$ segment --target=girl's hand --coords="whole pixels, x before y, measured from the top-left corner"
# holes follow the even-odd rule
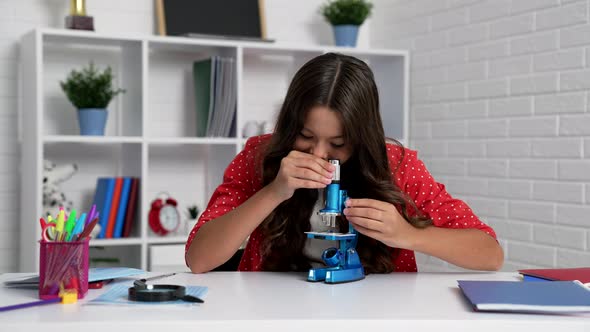
[[[410,249],[411,238],[415,233],[415,228],[409,224],[392,204],[372,199],[349,199],[345,202],[346,207],[343,212],[347,219],[358,232],[375,239],[391,247]]]
[[[281,160],[280,168],[277,175],[273,181],[268,185],[271,190],[283,200],[286,200],[293,196],[295,190],[301,188],[324,188],[331,183],[335,167],[325,160],[313,155],[294,150]]]

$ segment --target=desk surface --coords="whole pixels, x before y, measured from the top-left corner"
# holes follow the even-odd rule
[[[404,328],[414,331],[429,328],[438,331],[503,331],[535,328],[534,332],[545,331],[590,331],[590,315],[564,316],[551,315],[474,313],[457,286],[457,279],[484,280],[518,280],[517,273],[394,273],[386,275],[371,275],[362,281],[335,285],[307,282],[305,273],[235,272],[215,272],[197,275],[186,273],[164,279],[166,283],[207,286],[209,291],[203,304],[192,306],[172,306],[168,305],[144,306],[86,305],[87,300],[97,297],[103,290],[91,290],[85,299],[70,305],[48,305],[0,313],[0,331],[69,331],[73,328],[79,331],[126,331],[130,328],[141,328],[141,332],[158,331],[176,332],[181,330],[234,331],[238,328],[256,331],[296,331],[334,329],[349,331],[361,331],[369,329]],[[37,291],[0,287],[0,306],[37,300]],[[26,274],[0,274],[0,282],[26,276]]]

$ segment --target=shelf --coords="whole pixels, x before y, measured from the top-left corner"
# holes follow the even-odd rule
[[[93,239],[89,242],[89,246],[91,247],[108,246],[116,246],[137,245],[141,245],[143,241],[139,238],[117,238],[115,239]]]
[[[220,137],[173,137],[149,138],[137,137],[115,136],[90,136],[68,135],[47,135],[43,137],[43,143],[68,143],[91,144],[116,144],[139,143],[145,142],[150,144],[161,145],[233,145],[242,143],[244,139]]]
[[[93,144],[101,144],[136,143],[140,143],[144,140],[140,137],[126,136],[90,136],[68,135],[47,135],[43,137],[43,142],[48,143],[70,143]]]
[[[225,170],[245,144],[244,129],[255,123],[264,129],[274,124],[292,77],[308,60],[327,52],[336,52],[355,56],[365,61],[373,70],[380,95],[380,109],[386,135],[407,143],[408,133],[409,76],[408,52],[404,50],[365,49],[288,43],[277,43],[109,33],[44,28],[34,30],[22,36],[20,54],[22,86],[30,87],[22,91],[22,110],[19,120],[22,140],[21,197],[20,271],[35,271],[38,267],[39,250],[34,245],[38,239],[39,229],[38,218],[50,210],[43,206],[44,161],[48,160],[63,168],[59,172],[74,174],[60,183],[61,192],[76,210],[89,210],[93,202],[98,178],[130,176],[140,178],[136,216],[130,238],[91,240],[91,258],[119,258],[122,265],[148,269],[155,262],[148,262],[153,247],[174,247],[175,253],[164,255],[166,263],[178,259],[178,266],[184,267],[183,245],[188,237],[180,232],[161,237],[154,235],[149,226],[148,215],[152,202],[164,191],[178,201],[178,210],[184,214],[189,206],[197,205],[202,213],[212,194],[222,181]],[[193,63],[214,56],[228,57],[235,60],[235,84],[237,91],[235,129],[228,137],[197,137],[198,124]],[[68,101],[59,84],[72,69],[87,65],[91,60],[100,68],[111,66],[115,79],[114,85],[127,90],[109,103],[105,136],[80,136],[75,107]]]
[[[188,235],[184,236],[179,236],[165,237],[161,237],[155,238],[157,237],[152,237],[148,238],[148,244],[185,244],[188,238]]]
[[[241,141],[235,138],[213,137],[188,137],[184,138],[178,137],[171,138],[150,138],[146,139],[146,142],[156,145],[188,145],[192,144],[197,145],[224,145],[237,144]]]
[[[165,49],[188,50],[193,46],[218,47],[240,47],[254,51],[258,50],[261,51],[265,50],[280,53],[305,52],[317,52],[321,53],[330,52],[336,52],[359,55],[383,55],[390,56],[394,55],[407,56],[408,51],[404,50],[380,49],[370,49],[315,45],[304,45],[296,43],[266,42],[259,42],[236,40],[230,40],[199,38],[193,38],[174,36],[142,35],[102,33],[62,29],[43,28],[36,30],[45,37],[47,41],[57,43],[84,43],[100,45],[119,45],[126,42],[137,42],[146,41],[154,47]]]

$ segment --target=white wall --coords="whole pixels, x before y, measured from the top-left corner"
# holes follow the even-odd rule
[[[22,35],[37,27],[63,28],[64,19],[69,9],[69,1],[59,0],[0,0],[0,273],[17,270],[19,219],[19,175],[18,171],[19,147],[17,140],[18,84],[17,78],[19,62],[18,43]],[[298,1],[278,0],[265,0],[268,37],[281,42],[313,44],[333,44],[331,28],[318,13],[318,8],[324,2],[320,0],[302,0]],[[93,16],[96,31],[101,33],[148,34],[154,33],[154,0],[91,0],[87,2],[87,14]],[[359,38],[359,46],[367,46],[369,39],[369,21],[362,27]]]
[[[590,30],[589,15],[590,1],[554,0],[376,0],[377,11],[371,26],[371,45],[375,47],[406,48],[411,50],[411,142],[436,178],[447,185],[451,193],[466,200],[482,218],[495,228],[506,253],[505,271],[526,267],[553,267],[586,266],[590,265],[590,114],[588,108],[590,81]],[[446,269],[447,265],[438,260],[420,257],[421,269]]]

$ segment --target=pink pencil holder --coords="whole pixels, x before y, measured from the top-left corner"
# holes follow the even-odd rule
[[[40,241],[40,260],[39,297],[42,299],[49,299],[58,298],[61,289],[67,290],[76,289],[79,299],[84,298],[88,291],[89,251],[89,240],[71,242],[54,242]]]

